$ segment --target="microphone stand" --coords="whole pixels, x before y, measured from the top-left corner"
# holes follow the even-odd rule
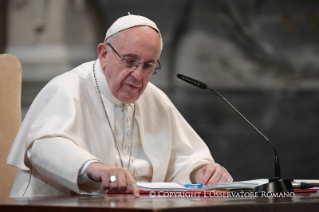
[[[258,193],[260,194],[263,192],[267,193],[270,192],[275,193],[292,192],[293,190],[292,183],[293,179],[285,179],[281,178],[280,165],[279,158],[276,150],[274,146],[270,140],[262,133],[243,115],[230,103],[226,100],[223,96],[213,89],[209,87],[204,83],[189,77],[185,76],[186,75],[177,74],[177,77],[188,83],[198,87],[202,89],[207,89],[214,92],[216,94],[229,106],[235,111],[254,129],[270,144],[275,154],[274,167],[274,173],[275,177],[270,179],[268,183],[260,185],[255,187],[253,191]]]
[[[253,125],[247,118],[243,115],[230,103],[223,96],[213,89],[207,86],[206,89],[212,91],[216,94],[234,110],[254,129],[270,144],[275,154],[274,167],[274,173],[275,177],[270,179],[268,183],[260,185],[261,186],[256,186],[253,191],[256,192],[260,193],[264,192],[266,193],[270,192],[274,193],[291,192],[293,191],[292,183],[292,179],[281,179],[280,163],[278,155],[276,150],[274,146],[270,140]]]

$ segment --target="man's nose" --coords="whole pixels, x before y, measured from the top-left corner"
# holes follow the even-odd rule
[[[143,64],[138,64],[138,67],[130,74],[137,80],[141,80],[143,77]]]

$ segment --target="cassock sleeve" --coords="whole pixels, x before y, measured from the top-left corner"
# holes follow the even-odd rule
[[[35,118],[30,128],[27,138],[31,142],[28,148],[31,148],[31,154],[32,174],[48,184],[68,194],[70,190],[77,193],[92,192],[92,188],[99,188],[98,182],[96,186],[90,186],[90,190],[85,191],[85,189],[78,186],[78,176],[81,168],[86,161],[91,160],[99,160],[88,151],[90,141],[86,141],[86,136],[83,136],[84,129],[83,120],[84,113],[88,113],[88,111],[83,111],[83,105],[81,105],[81,98],[80,89],[70,86],[66,89],[64,85],[58,86],[53,84],[46,87],[41,93],[35,103],[38,110]]]
[[[139,124],[141,131],[141,136],[144,148],[153,165],[153,176],[152,181],[155,182],[163,181],[168,182],[176,182],[182,184],[191,183],[190,176],[191,172],[196,168],[201,165],[213,162],[214,161],[207,146],[182,116],[166,95],[160,90],[150,83],[142,96],[141,96],[139,104],[137,108],[137,117],[140,121]]]
[[[31,150],[31,162],[33,167],[33,172],[36,176],[52,186],[64,192],[69,193],[64,189],[66,188],[77,193],[82,193],[86,191],[81,191],[77,182],[78,180],[79,172],[81,168],[85,162],[96,158],[70,140],[62,137],[54,137],[52,138],[45,138],[37,140],[34,143]],[[88,189],[87,192],[92,192],[92,187],[89,191]],[[96,187],[98,188],[98,184]]]
[[[190,175],[192,171],[198,167],[208,163],[212,163],[214,161],[207,146],[182,116],[177,110],[174,105],[170,106],[169,114],[172,130],[172,146],[171,153],[168,170],[168,177],[172,178],[169,181],[180,183],[181,184],[194,183],[196,182],[191,182]]]

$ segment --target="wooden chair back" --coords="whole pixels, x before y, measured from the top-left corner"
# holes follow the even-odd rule
[[[0,198],[8,197],[16,174],[16,168],[11,166],[6,163],[6,160],[14,140],[21,124],[21,93],[22,71],[21,65],[18,59],[11,55],[6,54],[2,54],[0,57],[0,177]]]

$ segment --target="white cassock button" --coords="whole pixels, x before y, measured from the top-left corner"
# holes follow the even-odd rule
[[[128,123],[130,122],[130,118],[128,118],[126,119]]]
[[[141,170],[138,170],[137,173],[141,173]]]
[[[127,132],[127,133],[128,138],[131,134],[131,132]]]
[[[130,147],[129,149],[129,146],[127,146],[125,147],[126,151],[129,151]]]

